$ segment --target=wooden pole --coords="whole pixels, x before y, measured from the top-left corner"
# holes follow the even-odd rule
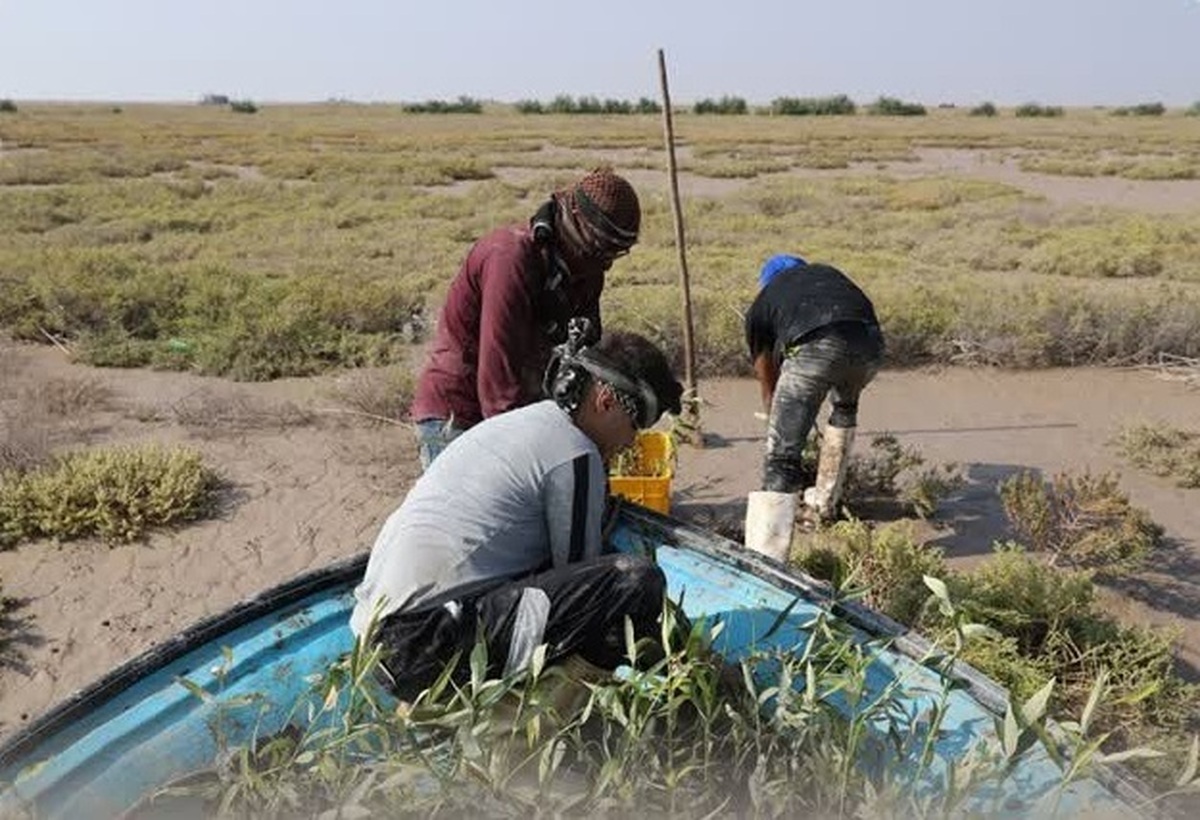
[[[663,106],[663,120],[675,237],[679,264],[682,295],[685,386],[690,400],[684,410],[685,420],[690,427],[692,444],[702,447],[703,439],[699,424],[699,400],[695,372],[695,356],[692,308],[690,294],[690,281],[686,258],[684,226],[678,186],[672,114],[664,51],[659,48],[657,53]]]

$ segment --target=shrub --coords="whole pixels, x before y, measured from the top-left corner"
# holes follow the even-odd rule
[[[1166,110],[1164,103],[1159,102],[1143,103],[1132,106],[1120,107],[1113,109],[1111,114],[1115,116],[1162,116]]]
[[[927,112],[925,106],[918,103],[910,103],[892,97],[880,96],[876,102],[868,106],[868,113],[873,115],[890,116],[925,116]]]
[[[459,113],[478,114],[482,113],[483,107],[481,102],[465,95],[460,95],[456,102],[448,102],[440,100],[429,100],[422,103],[409,103],[402,105],[402,110],[407,113],[425,113],[444,114]]]
[[[995,117],[998,113],[996,106],[989,101],[985,102],[972,108],[969,113],[970,116]]]
[[[923,581],[924,576],[944,577],[946,570],[941,550],[918,541],[911,523],[900,522],[875,528],[862,521],[850,520],[836,523],[795,556],[796,562],[810,574],[829,581],[836,589],[862,589],[865,603],[901,623],[917,624],[930,593]]]
[[[652,99],[645,97],[640,97],[634,108],[635,112],[641,114],[657,114],[662,112],[662,107],[660,103]]]
[[[539,100],[520,100],[515,103],[514,107],[519,113],[526,114],[541,114],[545,113],[545,108]]]
[[[152,445],[138,447],[118,447],[71,453],[44,467],[30,472],[7,472],[0,476],[0,546],[9,546],[22,541],[45,537],[68,540],[96,534],[108,542],[134,541],[150,528],[197,519],[211,510],[219,481],[215,473],[204,465],[198,451]]]
[[[951,577],[949,584],[953,598],[970,619],[985,623],[1016,641],[1020,654],[1034,658],[1043,652],[1046,641],[1052,633],[1077,630],[1079,624],[1090,615],[1095,599],[1093,583],[1086,573],[1079,571],[1059,571],[1030,556],[1021,545],[1009,542],[998,545],[990,560],[972,573]]]
[[[1156,731],[1178,732],[1196,705],[1198,689],[1184,682],[1175,671],[1173,641],[1169,632],[1120,625],[1103,611],[1089,573],[1056,569],[1014,543],[998,544],[994,556],[972,573],[950,575],[947,581],[953,601],[965,619],[995,629],[1001,637],[969,646],[964,657],[1023,697],[1052,678],[1058,681],[1055,712],[1076,712],[1088,700],[1094,680],[1105,677],[1111,697],[1109,709],[1097,722],[1138,739]],[[937,629],[937,614],[930,609],[926,625]]]
[[[773,100],[770,106],[770,113],[778,115],[810,115],[819,116],[842,115],[852,115],[856,113],[856,105],[847,95],[839,95],[834,97],[806,98],[780,97]]]
[[[575,113],[586,114],[597,114],[603,112],[603,105],[597,97],[589,95],[584,95],[577,98]]]
[[[13,100],[5,98],[6,99],[0,99],[0,113],[14,113],[18,111],[18,108],[16,104]]]
[[[908,511],[924,518],[933,513],[941,499],[961,486],[964,480],[954,464],[937,467],[925,467],[925,459],[914,448],[904,448],[895,437],[889,434],[873,436],[868,454],[853,456],[848,467],[844,495],[851,510],[874,501],[897,502]]]
[[[106,383],[94,377],[55,377],[44,381],[40,381],[33,387],[23,390],[22,399],[26,405],[40,414],[48,417],[70,418],[86,412],[106,408],[112,397],[112,390]]]
[[[565,114],[576,113],[578,110],[574,99],[571,95],[559,94],[548,104],[547,109],[550,113]]]
[[[239,100],[230,102],[230,107],[233,112],[248,114],[253,114],[258,111],[258,107],[252,100]]]
[[[1061,117],[1064,113],[1063,107],[1045,106],[1032,102],[1021,104],[1014,111],[1015,116],[1020,117]]]
[[[1103,574],[1119,574],[1136,568],[1160,542],[1163,531],[1143,509],[1131,506],[1127,495],[1119,489],[1116,476],[1109,474],[1099,476],[1060,473],[1049,484],[1031,472],[1022,472],[1004,481],[999,489],[1005,513],[1013,527],[1032,550],[1048,553],[1051,566],[1061,562],[1073,567],[1093,569]]]
[[[748,106],[744,98],[733,96],[724,96],[717,100],[707,98],[697,101],[693,106],[693,113],[698,114],[741,115],[748,113]]]
[[[408,420],[410,406],[414,391],[414,381],[412,373],[407,367],[395,366],[377,371],[354,371],[339,378],[332,391],[333,397],[359,415],[382,422],[399,422]]]
[[[1185,116],[1200,116],[1200,101],[1196,101],[1184,111]]]
[[[1125,428],[1117,435],[1116,443],[1122,455],[1137,467],[1147,470],[1158,476],[1176,478],[1179,486],[1190,488],[1200,487],[1200,434],[1176,428],[1155,426],[1146,424]]]

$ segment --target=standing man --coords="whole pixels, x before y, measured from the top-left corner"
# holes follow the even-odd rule
[[[477,639],[486,641],[490,675],[522,671],[538,645],[546,643],[548,664],[570,658],[574,673],[616,669],[626,657],[625,621],[628,616],[638,639],[657,635],[665,588],[664,575],[650,557],[607,553],[601,536],[606,490],[605,461],[634,442],[637,430],[653,425],[663,412],[679,413],[682,390],[661,350],[637,334],[609,333],[596,346],[579,350],[568,344],[547,372],[547,391],[554,397],[486,419],[457,437],[416,482],[400,507],[387,519],[373,547],[350,624],[356,636],[364,636],[373,618],[380,618],[376,637],[386,650],[383,665],[398,696],[409,701],[430,685],[458,652],[455,681],[469,673],[468,658]]]
[[[746,338],[769,421],[761,492],[751,493],[747,507],[747,547],[785,559],[795,518],[796,493],[802,488],[802,454],[819,410],[828,394],[832,407],[820,449],[815,484],[803,492],[806,515],[823,521],[836,512],[856,427],[860,393],[873,378],[883,359],[884,341],[871,301],[857,285],[833,266],[807,263],[797,256],[777,255],[767,261],[759,275],[759,291],[745,318]]]
[[[601,331],[599,301],[608,268],[636,244],[640,223],[640,205],[633,187],[609,168],[598,168],[567,188],[554,192],[527,224],[500,228],[478,240],[470,250],[457,276],[452,282],[438,320],[430,355],[417,383],[410,417],[417,423],[422,465],[425,470],[451,439],[485,419],[539,399],[540,383],[553,346],[564,342],[569,318],[580,316],[590,319],[597,339]]]

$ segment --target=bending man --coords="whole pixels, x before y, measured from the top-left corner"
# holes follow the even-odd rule
[[[650,558],[605,552],[601,530],[606,494],[606,460],[634,442],[637,430],[652,425],[663,412],[679,413],[682,389],[660,349],[636,334],[612,333],[593,347],[565,353],[547,372],[549,399],[484,420],[454,440],[414,485],[401,506],[388,518],[374,545],[350,625],[361,637],[376,612],[381,617],[378,636],[387,653],[383,663],[400,698],[411,699],[429,685],[456,653],[460,653],[456,674],[465,676],[470,649],[480,637],[486,642],[491,674],[521,671],[537,644],[548,644],[548,663],[576,655],[589,665],[611,671],[623,662],[626,652],[623,623],[630,617],[636,637],[654,637],[666,587],[663,574]]]
[[[787,552],[763,543],[766,531],[786,532],[789,541],[795,513],[795,494],[801,489],[804,478],[802,455],[819,410],[828,394],[832,407],[819,454],[816,480],[802,495],[809,516],[824,520],[836,512],[856,425],[860,393],[874,377],[883,358],[884,346],[882,334],[870,299],[854,282],[830,265],[808,263],[796,256],[778,255],[768,260],[759,276],[759,291],[745,318],[746,339],[769,419],[761,493],[752,493],[747,508],[747,546],[784,558]],[[774,517],[780,526],[758,527],[763,517]]]
[[[591,172],[574,184],[551,195],[526,225],[502,227],[476,241],[451,284],[440,314],[428,360],[418,380],[410,416],[418,425],[421,463],[425,469],[452,438],[486,418],[540,399],[540,383],[553,347],[565,341],[568,321],[575,316],[589,318],[597,339],[601,331],[599,300],[609,267],[636,244],[640,221],[640,205],[632,185],[606,167]]]

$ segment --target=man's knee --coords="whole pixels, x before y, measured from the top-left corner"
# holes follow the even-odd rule
[[[665,577],[660,567],[651,559],[640,555],[622,554],[617,556],[614,562],[614,569],[629,582],[639,586],[652,586],[665,587]]]
[[[664,573],[651,559],[642,556],[622,554],[615,558],[613,568],[617,575],[617,586],[625,598],[660,605],[666,591],[666,581]]]

